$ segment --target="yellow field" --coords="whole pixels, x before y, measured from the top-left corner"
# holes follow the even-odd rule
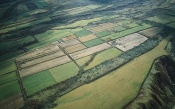
[[[123,106],[134,98],[138,92],[141,85],[149,70],[154,59],[158,57],[163,55],[167,55],[167,53],[164,49],[168,41],[166,38],[165,40],[161,41],[159,45],[152,50],[137,58],[111,73],[89,84],[85,85],[84,85],[69,93],[61,97],[55,102],[59,103],[55,109],[121,109]]]
[[[86,48],[86,46],[80,43],[72,46],[70,46],[65,48],[65,49],[68,53],[72,53]]]
[[[81,37],[78,39],[83,42],[84,42],[97,38],[95,35],[91,34],[83,37]]]

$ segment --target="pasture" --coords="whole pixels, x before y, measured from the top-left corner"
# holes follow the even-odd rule
[[[72,62],[58,66],[55,67],[50,69],[49,70],[52,75],[55,79],[57,83],[58,83],[65,80],[78,74],[79,69],[76,65],[75,63]]]
[[[26,88],[27,94],[28,95],[30,95],[39,91],[47,87],[54,85],[56,82],[55,80],[48,70],[44,71],[43,71],[30,76],[28,76],[24,78],[22,78],[22,80],[25,90]]]
[[[154,38],[158,36],[157,35],[163,30],[161,28],[157,27],[152,27],[154,28],[150,28],[139,32],[141,34],[146,36],[150,38]]]
[[[167,26],[168,26],[175,29],[175,22],[174,22],[167,24]]]

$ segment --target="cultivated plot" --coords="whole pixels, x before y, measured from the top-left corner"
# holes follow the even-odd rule
[[[61,39],[64,41],[66,41],[71,40],[76,38],[77,37],[73,34],[70,35],[63,38]]]
[[[89,48],[83,50],[70,54],[71,57],[76,60],[77,59],[79,59],[87,56],[101,51],[107,49],[111,47],[109,44],[105,43]]]
[[[79,68],[74,64],[76,63],[71,62],[69,63],[55,67],[51,69],[49,69],[50,72],[55,79],[57,83],[58,83],[74,76],[78,74]]]
[[[92,40],[98,37],[94,36],[96,35],[91,34],[83,37],[79,37],[79,40],[82,42],[84,42]]]
[[[158,36],[157,35],[163,30],[161,28],[157,27],[152,27],[154,28],[150,28],[139,32],[141,34],[146,36],[150,38],[154,38]]]
[[[86,46],[80,43],[81,44],[78,44],[71,46],[65,48],[65,49],[68,53],[72,53],[83,49],[88,48]]]
[[[17,79],[16,71],[10,73],[8,73],[4,75],[1,75],[0,78],[0,85],[2,85],[8,83]]]
[[[44,71],[43,71],[33,75],[23,78],[22,79],[23,84],[25,89],[26,89],[27,93],[27,95],[30,95],[43,89],[50,86],[55,84],[56,82],[55,80],[48,70]]]
[[[73,39],[71,40],[70,40],[62,42],[59,43],[61,47],[66,47],[78,44],[80,43],[77,39]]]
[[[104,42],[102,40],[97,38],[97,39],[92,40],[85,42],[84,41],[84,45],[88,46],[86,47],[91,47],[102,44]]]
[[[110,32],[106,30],[101,32],[94,34],[99,37],[103,37],[111,34],[110,33]]]
[[[175,17],[163,14],[161,15],[160,15],[148,18],[148,20],[159,23],[164,24],[169,23],[175,21]]]
[[[63,57],[56,58],[52,60],[47,61],[39,64],[37,64],[33,66],[27,67],[23,69],[21,69],[19,70],[20,76],[21,77],[23,78],[24,77],[37,73],[51,68],[56,66],[72,61],[66,56],[61,56]]]
[[[139,45],[148,39],[148,38],[140,34],[136,33],[129,35],[115,40],[108,43],[111,44],[113,46],[115,46],[120,49],[120,50],[125,51],[129,50]]]
[[[110,48],[110,49],[102,51],[103,52],[98,53],[90,64],[86,67],[85,66],[85,70],[89,69],[96,66],[97,65],[101,64],[102,63],[115,57],[121,54],[122,52],[119,50],[115,48]]]
[[[15,61],[19,63],[24,61],[31,60],[38,58],[42,56],[45,56],[51,54],[51,53],[59,51],[61,49],[56,45],[51,45],[53,44],[46,46],[45,46],[41,48],[37,49],[33,51],[31,51],[18,57],[14,60],[17,60]]]
[[[104,24],[99,24],[99,26],[91,28],[89,28],[89,31],[93,32],[91,33],[96,33],[106,30],[110,29],[116,26],[115,24],[111,23],[102,23]]]
[[[7,61],[3,63],[0,64],[0,75],[2,75],[16,70],[17,68],[16,69],[16,65],[14,61],[15,60],[11,60]]]

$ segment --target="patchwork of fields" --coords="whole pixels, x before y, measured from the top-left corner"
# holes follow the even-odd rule
[[[129,50],[133,49],[148,40],[155,40],[159,38],[159,34],[162,30],[163,27],[158,27],[146,22],[146,21],[168,26],[175,29],[175,17],[167,14],[154,15],[150,17],[145,18],[145,22],[140,20],[136,21],[130,17],[126,18],[117,12],[117,15],[91,18],[81,20],[77,19],[73,23],[64,25],[60,24],[61,26],[51,28],[39,34],[31,35],[17,39],[6,41],[0,43],[0,50],[6,52],[10,51],[13,48],[18,48],[18,52],[11,52],[0,57],[6,59],[10,59],[0,62],[0,106],[16,100],[14,104],[11,104],[16,108],[24,104],[24,97],[32,96],[48,88],[65,81],[77,75],[81,75],[82,71],[87,71],[107,61],[111,60],[115,57],[119,56]],[[90,5],[72,9],[58,10],[52,13],[49,17],[45,17],[41,19],[33,18],[24,20],[22,24],[18,25],[19,22],[6,26],[9,28],[4,28],[0,30],[0,33],[4,33],[16,30],[17,29],[25,28],[42,23],[51,21],[55,17],[66,13],[69,15],[81,14],[99,8],[104,9],[98,5]],[[19,5],[16,9],[22,14],[21,10],[28,12],[21,15],[24,16],[46,13],[50,10],[43,9],[53,3],[46,0],[44,2],[40,1],[40,2],[32,0],[31,3],[35,5],[36,9],[31,11],[26,4]],[[77,97],[77,102],[86,96],[93,99],[92,94],[97,97],[99,95],[93,90],[97,90],[100,94],[107,93],[101,89],[105,88],[101,85],[104,82],[100,82],[100,88],[91,84],[83,87],[87,87],[87,93],[82,92],[83,97]],[[72,103],[68,101],[74,100],[74,97],[77,93],[72,96],[70,92],[71,98],[68,94],[55,102],[61,101],[59,104],[65,103],[67,108],[68,107],[66,103]],[[127,97],[122,94],[127,92],[127,89],[122,93],[120,89],[119,93],[129,101],[134,96],[128,95]],[[112,97],[114,100],[123,100],[123,98],[119,98],[115,99],[111,95],[106,95],[102,100]],[[146,61],[146,56],[156,52],[152,51],[139,58]],[[132,81],[131,86],[138,88],[139,83],[135,85],[135,81]],[[105,101],[100,101],[102,98],[96,98],[99,102],[100,106],[103,102],[106,107]],[[148,60],[150,65],[153,59],[161,54],[161,53]],[[120,84],[120,86],[124,85],[119,78],[116,82]],[[111,74],[118,78],[115,69]],[[109,86],[105,86],[106,88],[111,88],[113,92],[117,89],[112,89],[110,84],[108,81]],[[137,94],[133,88],[129,87],[128,89],[132,89],[132,94]],[[109,79],[108,76],[106,80],[114,81],[115,78]],[[162,54],[167,54],[161,48]],[[144,72],[150,67],[146,65],[147,69],[144,68]],[[130,13],[127,8],[125,14]],[[121,68],[122,72],[127,75],[125,71]],[[90,99],[84,99],[90,102]],[[143,62],[137,61],[144,65]],[[143,70],[142,66],[139,71]],[[124,81],[127,83],[131,80]],[[64,98],[68,96],[68,100]],[[134,64],[137,64],[135,59]],[[118,76],[123,76],[122,73]],[[86,92],[85,89],[81,89]],[[119,88],[118,86],[114,88]],[[128,64],[127,65],[134,67]]]

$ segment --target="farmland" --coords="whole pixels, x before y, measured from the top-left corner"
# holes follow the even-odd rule
[[[142,91],[142,84],[146,79],[154,59],[164,55],[169,55],[169,58],[174,58],[174,52],[168,54],[165,50],[173,51],[174,43],[172,38],[175,34],[175,12],[173,0],[148,0],[150,1],[142,0],[72,0],[67,1],[55,0],[35,0],[23,1],[2,0],[0,3],[0,71],[0,108],[5,109],[16,109],[23,108],[36,109],[40,108],[49,109],[116,109],[126,108],[123,106],[130,106],[129,103],[137,96],[138,92]],[[135,108],[155,108],[152,104],[163,106],[166,105],[167,109],[172,109],[171,103],[164,103],[167,99],[163,101],[158,100],[145,104],[141,102]],[[171,90],[167,89],[164,91],[171,100],[175,102],[174,95],[174,87],[170,86]],[[170,67],[166,66],[166,71],[169,78],[169,82],[172,82],[171,77],[172,72]],[[159,98],[155,91],[149,98]],[[153,85],[148,87],[158,89],[165,85],[158,86]],[[162,74],[156,77],[157,81],[161,80]],[[144,92],[141,94],[144,96]]]
[[[49,69],[50,72],[55,79],[57,83],[58,83],[67,79],[74,76],[78,73],[79,69],[73,62],[72,62],[59,66],[55,67],[51,69]]]
[[[76,60],[77,59],[79,59],[87,56],[101,51],[107,49],[111,47],[109,44],[105,43],[89,48],[83,50],[70,54],[71,57]]]
[[[55,79],[53,77],[48,70],[44,71],[43,71],[33,75],[23,78],[22,81],[24,85],[25,90],[26,88],[27,94],[28,95],[30,95],[39,91],[56,83]]]
[[[174,17],[167,15],[158,15],[160,16],[156,16],[149,18],[148,19],[148,20],[159,23],[164,24],[165,24],[175,21],[175,17]]]
[[[87,47],[92,47],[103,43],[104,42],[100,39],[93,39],[95,40],[91,40],[84,43]]]
[[[15,60],[9,60],[11,61],[7,61],[5,62],[0,64],[0,75],[6,74],[6,73],[14,71],[17,69],[16,66],[15,62],[13,61]]]
[[[126,51],[135,47],[147,40],[147,37],[144,36],[137,33],[135,33],[130,35],[129,35],[115,40],[110,42],[109,43],[113,46],[115,46],[119,49],[123,51]]]
[[[110,48],[110,49],[103,51],[97,54],[92,62],[86,67],[85,66],[85,70],[89,69],[97,65],[101,64],[101,63],[111,59],[115,57],[116,57],[121,54],[121,51],[120,51],[115,48]]]

